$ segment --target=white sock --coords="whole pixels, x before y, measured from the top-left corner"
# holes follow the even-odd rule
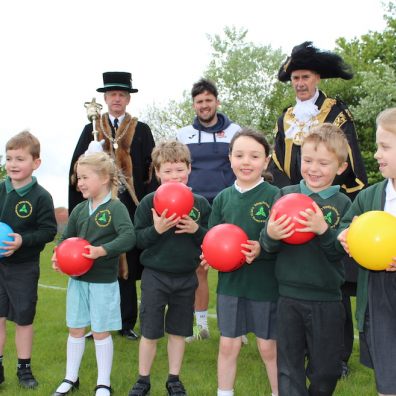
[[[231,390],[224,390],[218,389],[217,392],[217,396],[232,396],[234,395],[234,391],[233,389]]]
[[[98,370],[97,385],[105,385],[110,386],[110,376],[112,367],[113,355],[113,343],[111,335],[101,340],[95,340],[96,357]],[[102,388],[97,390],[96,396],[105,396],[109,395],[109,391]]]
[[[85,348],[85,337],[75,338],[69,335],[67,342],[67,356],[66,373],[65,378],[73,382],[77,381],[79,369]],[[66,383],[62,383],[57,389],[56,391],[62,393],[68,392],[73,385]]]
[[[205,311],[195,311],[195,316],[197,325],[202,327],[203,328],[208,329],[207,314],[208,313],[206,309]]]

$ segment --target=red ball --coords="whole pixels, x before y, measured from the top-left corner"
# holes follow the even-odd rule
[[[168,182],[159,186],[154,195],[153,202],[154,208],[160,216],[166,208],[168,211],[166,217],[169,217],[176,212],[176,217],[181,217],[184,215],[188,215],[192,209],[194,204],[194,197],[191,189],[181,182]]]
[[[81,254],[90,252],[84,247],[91,244],[83,238],[76,237],[72,237],[65,240],[60,243],[55,250],[58,266],[63,273],[73,276],[79,276],[84,274],[91,269],[94,261],[93,259],[87,258]]]
[[[233,271],[241,267],[245,263],[246,257],[241,251],[243,249],[240,244],[246,244],[248,239],[247,234],[238,226],[231,224],[219,224],[208,231],[204,238],[202,245],[202,251],[205,259],[210,266],[222,272],[228,272]]]
[[[277,212],[276,219],[280,217],[285,214],[289,217],[291,217],[294,228],[303,228],[304,226],[293,220],[297,218],[304,219],[299,213],[300,211],[304,211],[309,208],[313,210],[315,209],[312,205],[314,201],[308,196],[300,193],[293,193],[282,196],[280,199],[276,201],[272,208],[273,212],[275,209]],[[315,237],[315,233],[311,232],[299,232],[295,231],[290,237],[283,239],[283,242],[290,244],[301,244],[305,243],[309,241]]]

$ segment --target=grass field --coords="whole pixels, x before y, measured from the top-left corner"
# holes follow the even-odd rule
[[[51,243],[42,254],[38,309],[35,321],[35,336],[33,349],[32,368],[40,386],[35,390],[22,390],[18,385],[16,375],[16,359],[13,324],[9,323],[7,344],[4,354],[4,361],[6,381],[0,387],[0,394],[9,396],[30,395],[50,395],[56,388],[65,373],[65,362],[67,331],[65,324],[65,302],[67,277],[51,270],[50,259],[53,245]],[[219,337],[215,319],[210,319],[211,339],[187,345],[181,377],[187,389],[189,396],[203,396],[216,395],[217,384],[216,377],[216,363]],[[240,354],[235,394],[241,396],[271,395],[264,368],[259,356],[253,336],[249,334],[249,344],[243,348]],[[137,376],[138,368],[138,342],[130,341],[114,334],[113,338],[115,347],[112,375],[112,384],[116,395],[126,395]],[[350,362],[351,374],[346,380],[339,381],[335,394],[337,396],[376,396],[373,373],[358,363],[358,343],[355,341],[354,352]],[[93,342],[87,341],[80,373],[81,390],[74,395],[92,395],[96,382],[96,363]],[[157,356],[151,373],[152,385],[151,396],[165,395],[165,383],[167,375],[166,339],[159,341]],[[215,271],[210,271],[210,278],[210,312],[215,314],[215,288],[217,277]]]

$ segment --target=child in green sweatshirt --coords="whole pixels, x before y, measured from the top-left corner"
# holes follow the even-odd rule
[[[36,311],[40,253],[48,242],[52,241],[56,234],[57,229],[53,203],[51,195],[42,187],[38,183],[36,178],[31,174],[41,165],[40,152],[40,143],[37,138],[28,131],[24,131],[13,137],[6,144],[6,167],[7,176],[6,180],[0,184],[0,221],[9,225],[15,232],[9,235],[15,240],[4,243],[8,246],[0,250],[0,340],[0,383],[4,382],[4,371],[2,363],[6,329],[6,319],[15,322],[15,338],[18,361],[18,367],[17,374],[20,385],[25,388],[35,388],[38,384],[32,373],[30,365],[33,335],[33,322]]]
[[[119,256],[133,248],[136,241],[135,232],[126,207],[117,197],[118,179],[118,171],[114,161],[108,154],[102,152],[82,155],[76,163],[77,185],[86,201],[81,202],[73,209],[61,241],[71,237],[80,237],[86,239],[90,244],[86,247],[89,252],[82,255],[95,261],[92,267],[86,274],[71,277],[68,284],[66,308],[66,321],[69,328],[69,336],[67,342],[67,359],[66,376],[52,396],[66,395],[80,386],[78,374],[85,347],[85,330],[87,326],[91,327],[94,339],[98,372],[95,396],[107,396],[111,394],[110,379],[113,357],[113,344],[110,331],[121,330],[120,293],[117,277]],[[59,270],[55,249],[52,259],[54,269]]]
[[[194,194],[194,205],[189,215],[177,217],[175,213],[166,218],[167,210],[158,215],[153,206],[154,192],[144,197],[138,206],[135,215],[135,225],[137,237],[137,246],[142,249],[141,262],[144,267],[141,283],[141,294],[140,317],[142,335],[139,347],[139,378],[130,391],[128,396],[144,396],[150,392],[150,372],[155,357],[158,340],[164,336],[164,331],[168,332],[168,347],[169,373],[166,387],[168,395],[186,395],[185,387],[179,378],[185,347],[185,338],[193,334],[193,314],[195,293],[198,283],[196,272],[199,262],[202,241],[207,230],[207,225],[210,212],[210,205],[204,197]],[[152,152],[152,163],[157,177],[162,184],[169,182],[178,182],[186,184],[191,170],[191,159],[188,147],[180,142],[172,140],[158,144]]]
[[[332,395],[341,372],[341,357],[343,342],[343,331],[345,312],[341,300],[341,286],[344,281],[344,270],[341,258],[345,255],[335,250],[337,228],[342,217],[350,205],[350,199],[340,191],[340,185],[332,186],[335,176],[343,172],[347,166],[348,145],[342,130],[331,124],[325,123],[311,129],[309,134],[304,138],[301,148],[301,173],[304,179],[297,185],[281,188],[279,196],[292,193],[300,193],[310,196],[314,201],[313,207],[301,212],[302,220],[296,219],[300,225],[296,228],[302,232],[312,232],[317,235],[310,241],[304,244],[294,245],[285,243],[281,240],[290,236],[295,232],[291,219],[284,214],[276,219],[277,211],[273,211],[265,229],[261,235],[260,242],[265,251],[277,253],[275,274],[279,284],[279,297],[277,314],[278,336],[277,341],[279,394],[284,395]],[[309,390],[306,385],[306,376],[310,380]],[[305,367],[305,356],[309,359]]]

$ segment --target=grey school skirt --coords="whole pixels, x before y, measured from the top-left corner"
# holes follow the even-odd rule
[[[257,301],[240,297],[217,294],[217,311],[218,325],[221,335],[225,337],[235,338],[249,333],[253,333],[258,337],[264,339],[276,339],[276,310],[277,306],[276,302],[262,301]]]
[[[374,369],[377,389],[379,393],[386,394],[396,394],[396,366],[395,362],[396,352],[396,272],[377,271],[370,271],[369,275],[368,296],[368,308],[366,314],[363,334],[360,332],[360,362],[366,366]]]

